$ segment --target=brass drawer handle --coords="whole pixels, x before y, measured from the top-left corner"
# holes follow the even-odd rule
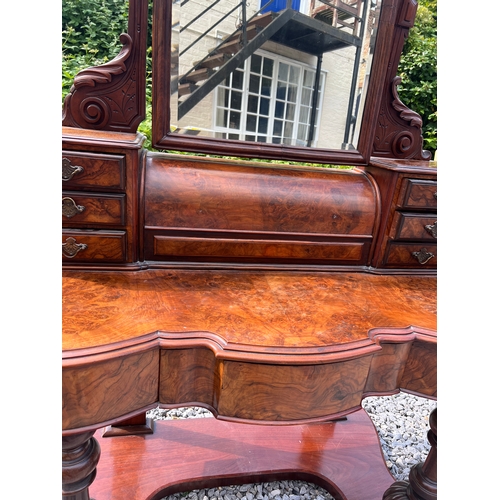
[[[73,199],[68,197],[62,198],[62,215],[66,216],[67,218],[71,218],[78,214],[82,213],[86,208],[83,206],[77,205]]]
[[[436,256],[430,252],[425,248],[421,248],[418,252],[412,252],[412,256],[416,259],[418,260],[419,264],[424,265],[432,258]]]
[[[436,239],[437,239],[437,220],[434,224],[424,225],[425,230],[430,234]]]
[[[71,258],[75,257],[80,251],[87,249],[87,245],[82,243],[76,243],[76,240],[72,237],[68,237],[65,243],[62,244],[62,252],[66,257]]]
[[[69,180],[76,174],[84,171],[84,168],[81,166],[76,166],[78,165],[73,166],[70,161],[66,158],[62,158],[62,181],[67,181]]]

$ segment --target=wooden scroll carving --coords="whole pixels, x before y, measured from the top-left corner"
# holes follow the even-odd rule
[[[123,46],[119,54],[111,61],[100,66],[92,67],[83,70],[75,77],[73,85],[64,102],[62,122],[63,126],[97,130],[104,130],[120,132],[136,132],[138,126],[145,117],[145,78],[147,31],[148,1],[140,0],[130,0],[128,33],[120,35],[120,41]]]
[[[413,25],[418,4],[416,0],[406,0],[401,5],[393,35],[392,51],[388,66],[383,97],[378,116],[372,152],[372,156],[379,157],[420,160],[431,160],[431,152],[423,150],[422,121],[420,115],[410,109],[400,100],[397,89],[402,79],[396,75],[398,64],[404,43],[408,36],[409,30]]]

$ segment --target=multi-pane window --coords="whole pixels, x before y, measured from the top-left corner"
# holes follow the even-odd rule
[[[217,89],[215,121],[216,136],[222,138],[303,146],[308,144],[314,89],[315,69],[279,57],[256,53],[239,66]],[[313,145],[316,139],[316,126],[319,121],[319,115],[324,76],[321,74],[316,110]]]

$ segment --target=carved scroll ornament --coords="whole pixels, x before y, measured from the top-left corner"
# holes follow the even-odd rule
[[[148,2],[140,0],[129,0],[129,32],[120,35],[122,49],[114,59],[102,65],[88,68],[78,73],[69,92],[64,101],[62,122],[63,126],[97,130],[106,130],[120,132],[136,132],[138,126],[145,117],[145,92],[146,82],[145,69]]]
[[[398,93],[397,88],[401,81],[401,77],[397,76],[392,79],[390,87],[392,99],[388,102],[383,102],[381,108],[377,125],[377,131],[374,142],[373,156],[388,157],[392,157],[401,159],[431,160],[431,152],[422,149],[423,145],[423,138],[421,133],[422,125],[422,119],[419,114],[407,107],[400,99]]]

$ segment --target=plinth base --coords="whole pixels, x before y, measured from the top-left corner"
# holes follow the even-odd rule
[[[296,479],[313,482],[329,491],[336,499],[359,500],[379,500],[394,481],[385,464],[376,430],[369,416],[361,409],[340,421],[305,425],[275,426],[244,424],[221,421],[214,418],[204,418],[155,422],[154,434],[130,436],[102,437],[100,431],[95,433],[101,447],[101,458],[97,467],[97,477],[90,487],[91,498],[98,500],[158,500],[172,493],[202,488],[288,479]]]

